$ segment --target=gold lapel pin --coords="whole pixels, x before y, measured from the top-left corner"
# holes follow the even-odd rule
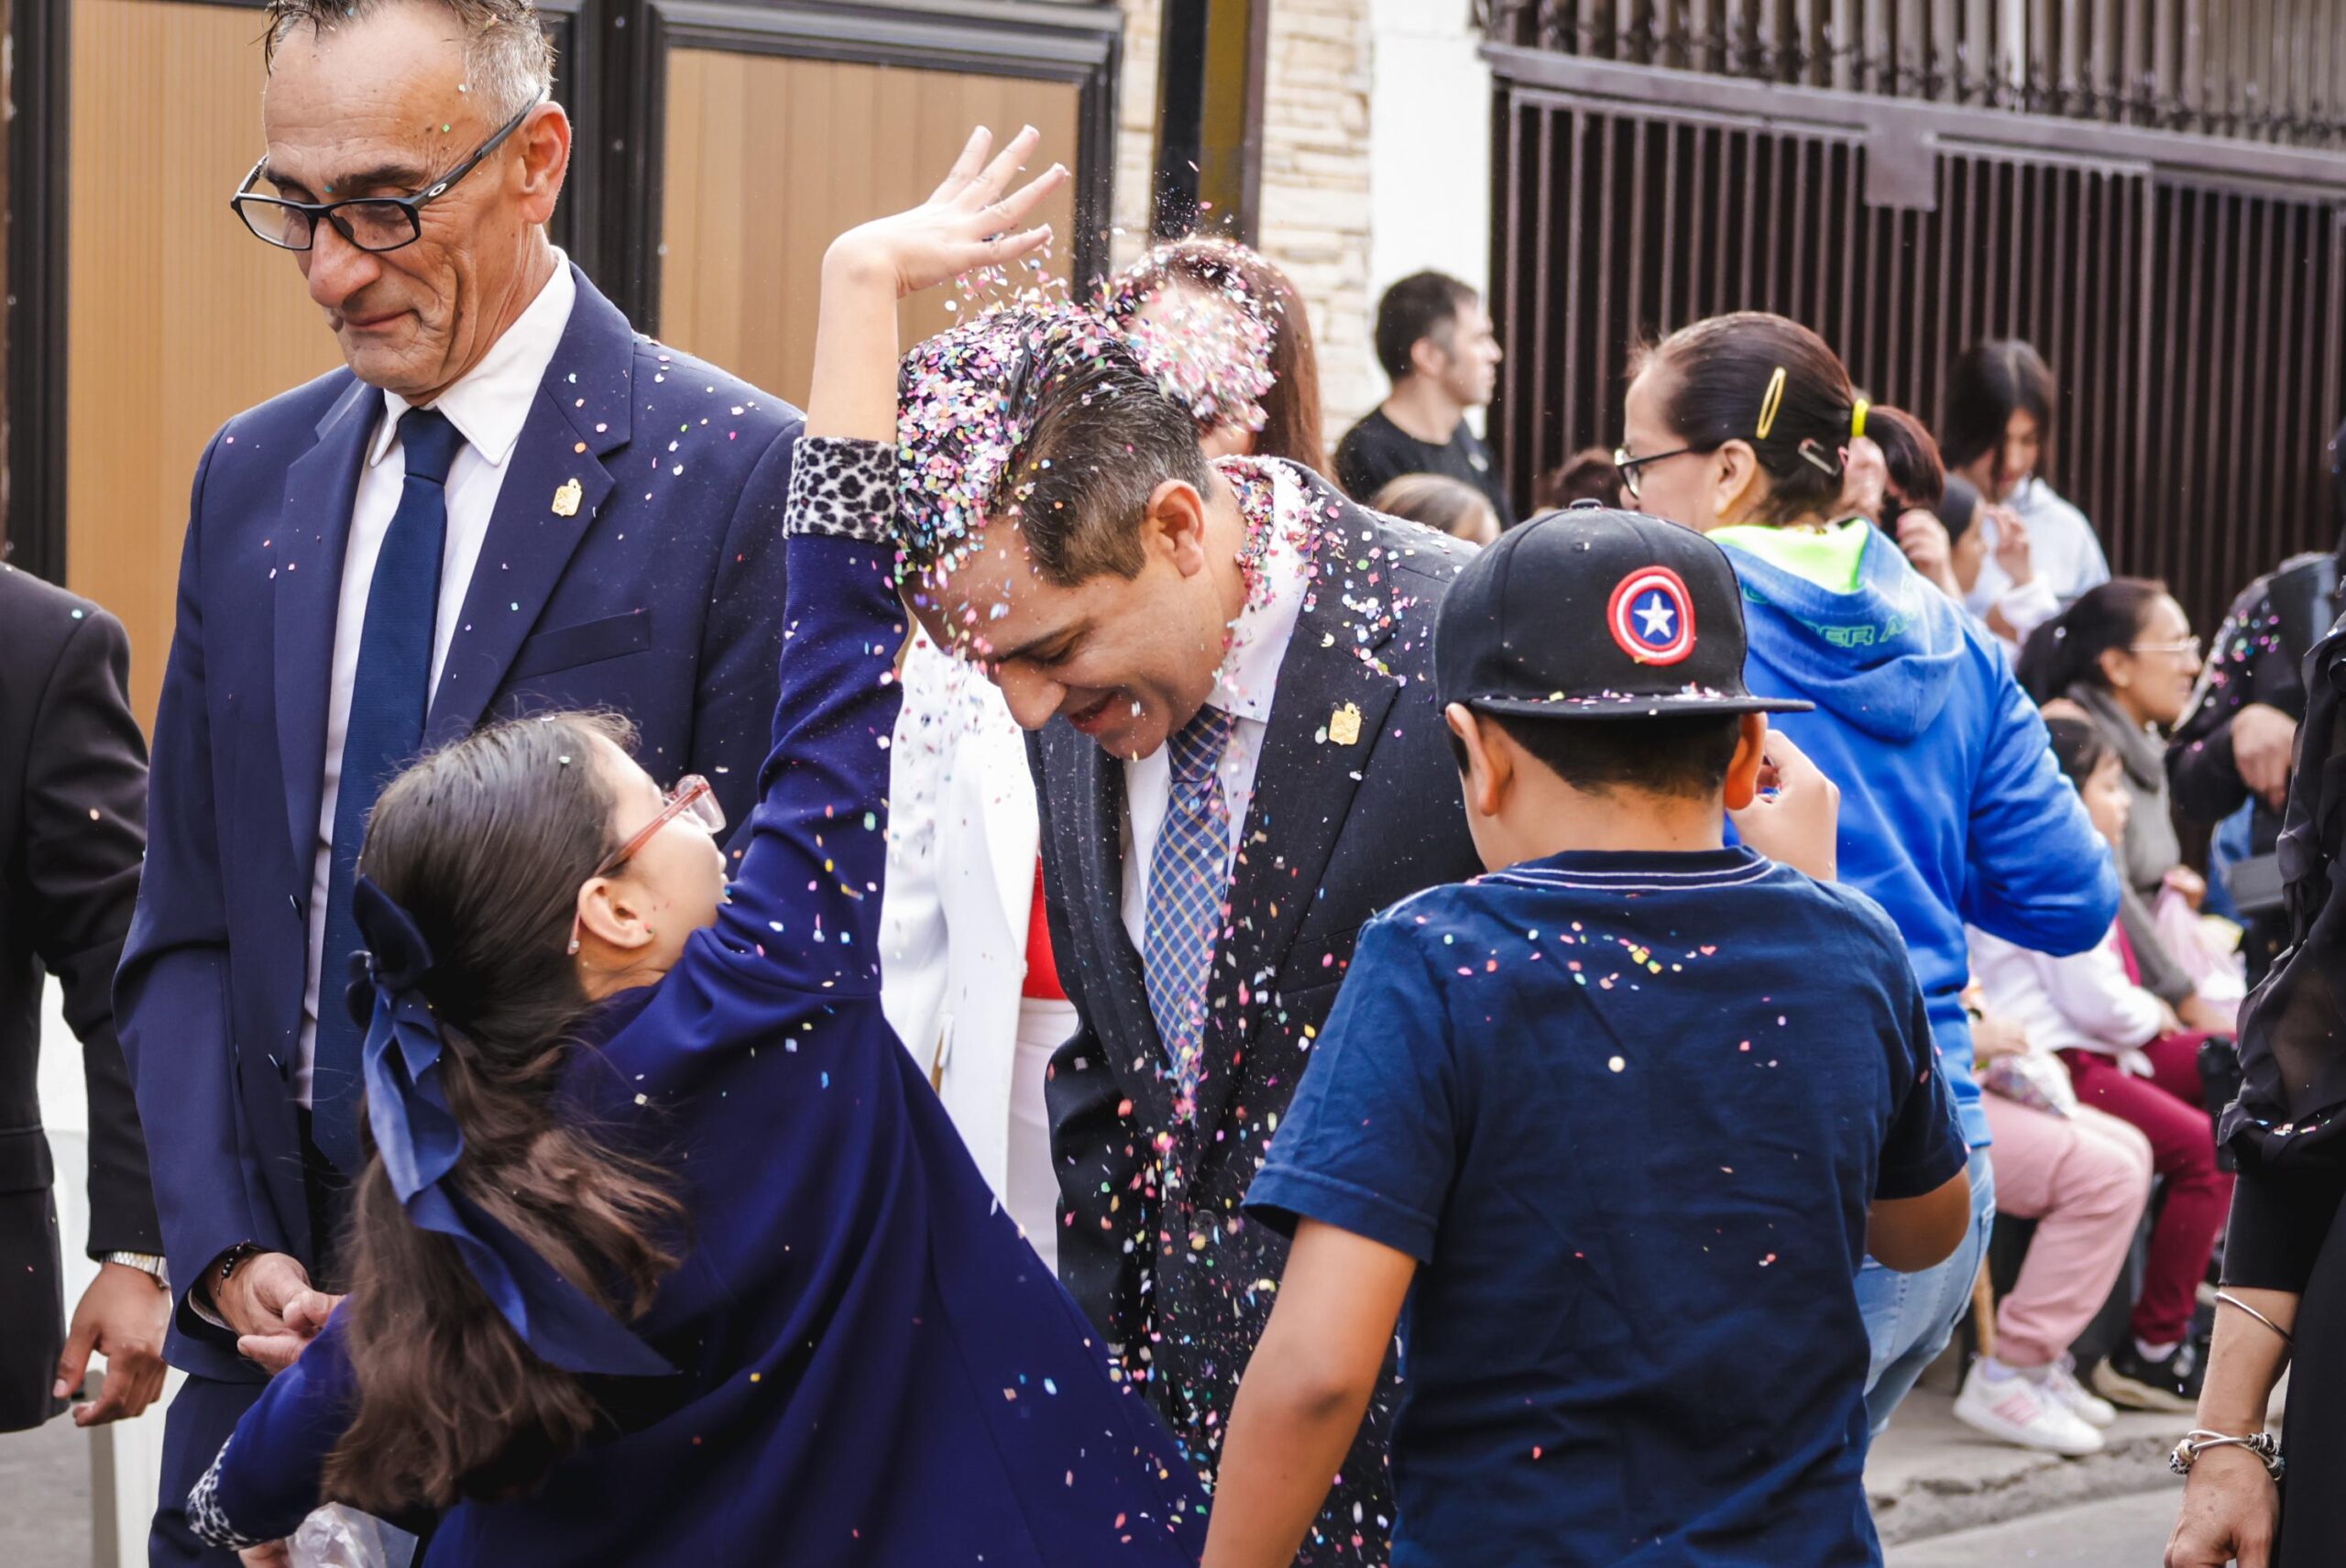
[[[553,497],[552,509],[554,515],[566,518],[575,516],[579,510],[583,496],[583,488],[577,478],[572,477],[559,487]]]
[[[1336,745],[1348,747],[1357,743],[1361,737],[1362,713],[1354,703],[1347,702],[1332,712],[1327,729],[1329,740]]]

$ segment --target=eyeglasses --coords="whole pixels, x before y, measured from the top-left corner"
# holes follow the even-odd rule
[[[388,252],[412,244],[421,236],[421,209],[444,194],[493,153],[545,99],[540,97],[516,115],[453,170],[413,196],[373,197],[317,203],[252,193],[269,159],[266,155],[255,164],[231,199],[232,208],[256,236],[270,245],[300,253],[313,248],[318,221],[323,220],[352,246],[371,253]]]
[[[723,830],[726,817],[708,780],[701,774],[685,775],[669,793],[660,812],[597,866],[588,882],[608,876],[624,865],[670,822],[685,816],[712,834]],[[581,949],[581,917],[576,914],[567,952],[575,955]]]
[[[1639,476],[1641,469],[1648,466],[1678,456],[1697,453],[1705,449],[1690,446],[1646,456],[1634,456],[1626,445],[1615,449],[1613,460],[1624,489],[1631,499],[1641,499],[1642,483]]]
[[[2159,643],[2145,643],[2129,644],[2128,652],[2137,653],[2187,654],[2190,659],[2197,661],[2201,658],[2204,648],[2204,640],[2196,636],[2182,641]]]

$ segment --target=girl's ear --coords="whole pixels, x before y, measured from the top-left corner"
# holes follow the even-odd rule
[[[2116,648],[2104,649],[2098,656],[2097,662],[2106,684],[2113,689],[2121,689],[2131,685],[2132,672],[2131,668],[2132,656],[2127,651]]]
[[[609,877],[597,877],[580,885],[576,911],[583,943],[588,938],[621,953],[632,953],[650,944],[653,935],[639,905],[625,885]]]

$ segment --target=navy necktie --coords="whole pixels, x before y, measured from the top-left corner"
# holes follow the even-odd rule
[[[346,1176],[359,1171],[357,1117],[364,1029],[353,1022],[345,1000],[350,954],[364,947],[352,909],[353,881],[367,818],[383,787],[421,753],[424,735],[446,521],[444,480],[464,439],[444,414],[422,407],[406,411],[399,428],[406,471],[402,491],[370,578],[343,745],[334,819],[312,1078],[312,1137],[319,1149]]]

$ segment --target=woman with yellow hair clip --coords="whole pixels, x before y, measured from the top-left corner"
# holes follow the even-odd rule
[[[1850,448],[1861,439],[1880,447],[1888,491],[1910,505],[1935,506],[1944,477],[1932,436],[1911,414],[1861,400],[1838,358],[1814,333],[1781,316],[1745,312],[1697,322],[1640,353],[1626,401],[1626,441],[1617,460],[1635,505],[1706,532],[1727,551],[1744,591],[1749,645],[1746,677],[1755,693],[1814,702],[1814,712],[1785,716],[1781,726],[1840,787],[1839,878],[1880,903],[1902,930],[1927,998],[1935,1045],[1972,1149],[1973,1238],[1937,1269],[1902,1276],[1869,1262],[1858,1282],[1872,1349],[1867,1405],[1875,1431],[1946,1341],[1969,1299],[1992,1216],[1994,1187],[1962,992],[1968,977],[1966,923],[2032,949],[2068,955],[2095,946],[2111,926],[2120,893],[2108,851],[2054,762],[2045,725],[1987,632],[1913,569],[1899,547],[1848,499]]]

